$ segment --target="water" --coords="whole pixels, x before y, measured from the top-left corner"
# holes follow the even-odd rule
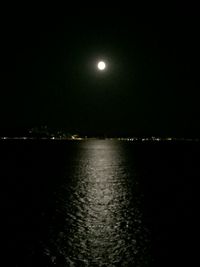
[[[195,256],[195,236],[197,229],[195,225],[198,208],[197,182],[200,177],[199,150],[199,143],[153,143],[137,144],[107,140],[94,140],[75,142],[65,141],[7,140],[1,142],[1,211],[2,219],[1,224],[3,244],[7,263],[13,266],[112,266],[175,266],[187,261],[190,265]]]

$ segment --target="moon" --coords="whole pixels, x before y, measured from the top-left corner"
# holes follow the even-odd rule
[[[106,68],[106,65],[104,61],[102,61],[98,62],[98,66],[97,64],[98,69],[102,71],[103,70]]]

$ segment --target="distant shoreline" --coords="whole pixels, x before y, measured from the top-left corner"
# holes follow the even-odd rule
[[[2,141],[9,140],[33,140],[37,141],[44,140],[63,141],[80,141],[99,140],[109,140],[124,141],[138,143],[142,143],[146,142],[150,143],[165,142],[200,142],[200,139],[198,138],[174,138],[168,137],[164,138],[158,137],[149,137],[145,138],[137,137],[124,138],[120,137],[102,138],[95,137],[87,138],[80,138],[82,137],[76,138],[68,138],[48,137],[28,137],[24,136],[20,137],[8,137],[2,136],[4,137],[0,137],[0,140],[4,140]]]

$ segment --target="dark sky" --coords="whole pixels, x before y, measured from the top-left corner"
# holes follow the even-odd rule
[[[161,135],[200,136],[199,114],[200,116],[198,67],[199,63],[198,16],[194,9],[161,10],[157,12],[153,8],[141,15],[135,11],[123,12],[118,9],[83,9],[75,12],[57,13],[14,12],[8,12],[1,17],[1,87],[0,110],[0,129],[26,128],[36,126],[45,125],[56,128],[62,128],[69,132],[93,135],[99,134],[114,135]],[[107,70],[101,73],[96,70],[96,62],[103,57],[108,64]]]

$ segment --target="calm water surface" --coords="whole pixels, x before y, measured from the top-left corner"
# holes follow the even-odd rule
[[[174,266],[183,261],[183,252],[186,260],[192,260],[196,250],[191,249],[194,242],[195,217],[198,199],[195,197],[196,179],[200,178],[200,172],[198,152],[198,144],[132,144],[124,142],[105,140],[95,140],[76,142],[32,141],[12,141],[1,143],[1,178],[2,182],[1,199],[2,228],[4,233],[4,246],[8,256],[7,261],[12,260],[13,266],[149,266]]]
[[[57,193],[58,199],[58,211],[66,222],[60,235],[57,245],[58,251],[65,257],[67,262],[72,265],[75,263],[85,266],[126,266],[137,264],[142,261],[144,266],[145,259],[146,237],[146,230],[142,224],[141,213],[139,206],[141,195],[137,192],[138,186],[138,179],[136,171],[132,174],[129,169],[129,164],[122,148],[119,142],[103,141],[89,141],[81,144],[72,164],[71,176],[69,174],[69,180],[66,180],[59,189]]]

